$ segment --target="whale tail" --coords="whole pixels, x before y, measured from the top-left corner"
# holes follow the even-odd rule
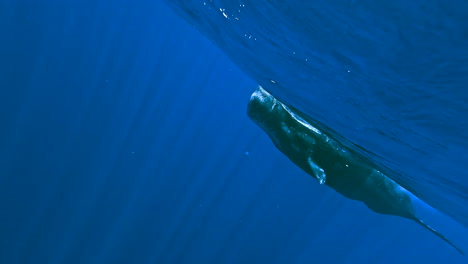
[[[415,217],[414,216],[413,220],[419,224],[424,227],[428,230],[442,239],[449,244],[459,252],[460,254],[465,255],[465,253],[451,241],[436,230],[421,220]]]

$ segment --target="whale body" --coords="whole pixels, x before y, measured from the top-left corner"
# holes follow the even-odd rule
[[[276,147],[300,168],[313,177],[321,184],[327,185],[346,197],[350,199],[361,201],[370,209],[378,213],[398,216],[413,220],[445,241],[462,254],[464,252],[444,236],[418,218],[415,214],[415,202],[425,203],[407,190],[362,159],[351,153],[349,149],[321,131],[309,121],[305,119],[303,114],[293,107],[286,105],[259,86],[257,90],[252,94],[248,106],[247,114],[255,123],[267,133]]]

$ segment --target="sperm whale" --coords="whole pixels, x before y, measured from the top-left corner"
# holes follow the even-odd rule
[[[313,177],[321,184],[327,185],[347,198],[360,201],[373,211],[378,213],[398,216],[413,220],[442,239],[464,255],[464,252],[444,236],[417,217],[415,213],[415,202],[424,202],[393,180],[358,157],[352,154],[349,149],[321,131],[309,121],[304,118],[302,113],[296,109],[283,103],[260,86],[252,95],[248,104],[247,114],[256,124],[266,132],[276,147],[300,168]]]

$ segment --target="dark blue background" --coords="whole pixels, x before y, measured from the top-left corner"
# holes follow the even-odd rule
[[[438,238],[408,220],[374,214],[362,204],[344,199],[333,191],[321,186],[294,166],[275,149],[267,137],[245,116],[246,102],[257,84],[239,70],[223,53],[159,1],[25,1],[3,0],[0,7],[0,263],[396,263],[466,263],[466,259]],[[458,243],[467,241],[458,226],[451,222],[445,229]]]

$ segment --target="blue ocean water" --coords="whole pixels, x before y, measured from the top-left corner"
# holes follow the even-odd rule
[[[0,263],[433,263],[466,263],[466,259],[437,237],[407,219],[375,214],[359,202],[347,200],[328,188],[319,185],[276,150],[266,135],[247,118],[245,110],[250,95],[259,83],[324,125],[325,129],[367,157],[379,167],[438,210],[428,210],[428,220],[467,252],[468,200],[466,114],[468,66],[467,7],[464,1],[412,1],[323,1],[288,3],[284,1],[138,1],[24,1],[2,0],[0,4],[0,252]]]

